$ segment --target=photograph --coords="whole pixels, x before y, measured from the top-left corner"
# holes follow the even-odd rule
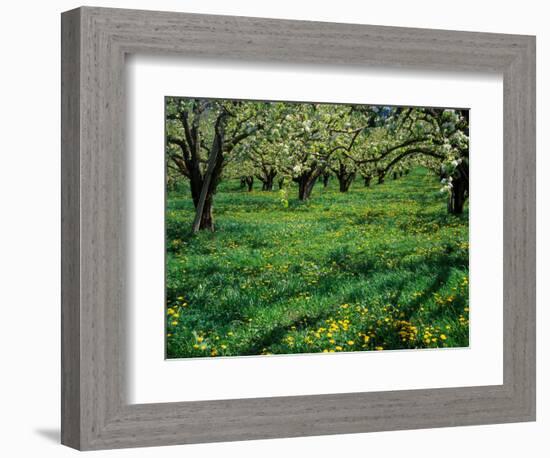
[[[270,458],[362,456],[422,458],[436,453],[444,458],[537,458],[549,455],[550,397],[544,390],[550,379],[549,287],[550,205],[549,155],[550,90],[544,90],[550,75],[550,28],[544,2],[421,2],[193,0],[180,1],[100,0],[84,5],[68,0],[5,2],[0,33],[3,49],[1,162],[2,232],[1,269],[3,431],[1,457],[73,458],[86,450],[91,458]]]
[[[273,355],[461,347],[469,347],[469,109],[216,99],[167,96],[165,100],[165,235],[166,359],[206,357]]]

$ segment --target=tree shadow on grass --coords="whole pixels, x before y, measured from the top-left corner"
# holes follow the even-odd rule
[[[419,308],[421,306],[427,302],[429,298],[443,287],[448,281],[453,268],[454,267],[445,262],[443,258],[439,257],[433,264],[436,273],[431,283],[425,288],[422,291],[415,299],[407,301],[406,306],[403,311],[405,314],[405,320],[409,322],[413,315]]]
[[[305,314],[300,316],[288,323],[278,325],[274,327],[268,332],[254,339],[242,352],[243,355],[256,355],[261,354],[262,350],[271,346],[282,343],[283,338],[291,331],[299,331],[308,328],[315,328],[332,314],[333,310],[328,309],[312,317]],[[405,313],[403,320],[410,321],[412,317],[419,307],[424,303],[435,293],[446,284],[449,279],[454,266],[446,263],[444,258],[441,257],[433,261],[433,265],[436,275],[426,288],[423,289],[422,294],[411,301],[406,301],[406,307],[401,307],[400,310]],[[400,281],[398,285],[389,280],[392,284],[391,289],[392,305],[396,306],[400,300],[408,282],[406,281]]]
[[[312,317],[306,314],[300,316],[288,323],[277,325],[268,332],[253,340],[242,352],[243,355],[257,355],[261,353],[263,349],[275,344],[280,343],[286,334],[290,331],[299,331],[315,325],[329,317],[331,311],[325,310]]]
[[[465,224],[469,223],[468,222],[468,211],[466,211],[460,215],[456,215],[444,212],[436,213],[438,214],[431,213],[427,213],[423,211],[418,211],[411,216],[417,225],[421,225],[438,224],[442,228],[449,226],[459,221]]]
[[[426,303],[432,296],[447,284],[454,269],[463,267],[457,258],[452,257],[455,253],[451,251],[427,259],[423,258],[407,265],[406,269],[410,272],[418,272],[422,270],[426,273],[433,272],[433,279],[422,289],[421,294],[412,299],[404,300],[403,294],[415,277],[409,280],[390,277],[383,281],[379,288],[382,292],[387,290],[388,302],[394,306],[401,304],[400,311],[405,313],[404,320],[409,321],[422,305]],[[333,311],[327,309],[313,317],[306,315],[301,316],[289,324],[276,326],[266,334],[260,336],[247,348],[247,352],[257,351],[275,343],[280,343],[281,339],[295,326],[297,331],[306,327],[314,327],[330,316]],[[356,272],[367,276],[375,270],[372,262],[359,262],[354,265]],[[337,294],[338,291],[327,289],[326,293],[332,295]]]

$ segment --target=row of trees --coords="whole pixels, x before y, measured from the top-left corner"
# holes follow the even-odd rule
[[[276,181],[282,186],[292,181],[297,184],[298,198],[304,200],[310,199],[315,183],[321,180],[326,181],[331,174],[338,179],[340,191],[346,192],[355,178],[361,176],[367,186],[374,180],[381,184],[389,173],[398,175],[416,166],[423,166],[437,173],[443,184],[442,190],[448,194],[448,211],[454,214],[462,213],[468,190],[468,110],[428,108],[243,101],[173,98],[166,98],[166,150],[169,176],[184,176],[189,180],[192,199],[196,210],[193,231],[214,229],[213,212],[214,195],[219,182],[225,178],[240,178],[245,186],[250,186],[255,178],[261,181],[263,190],[271,191]]]

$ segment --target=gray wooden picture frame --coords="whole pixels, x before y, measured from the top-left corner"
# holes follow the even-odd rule
[[[62,443],[81,450],[288,437],[525,421],[535,420],[535,37],[526,36],[342,24],[83,7],[62,13]],[[355,66],[368,65],[456,71],[499,72],[504,78],[504,367],[503,385],[448,388],[135,405],[127,403],[125,359],[126,255],[125,85],[125,55],[133,53],[169,54],[182,56]]]

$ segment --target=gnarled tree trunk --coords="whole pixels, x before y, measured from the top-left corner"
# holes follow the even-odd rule
[[[212,195],[210,195],[205,202],[202,214],[201,216],[199,230],[207,230],[214,231],[213,205]]]
[[[277,174],[277,172],[273,170],[269,170],[271,171],[267,171],[262,175],[258,175],[258,179],[263,182],[262,183],[262,190],[265,191],[272,191],[273,187],[274,179]]]
[[[466,200],[466,188],[464,184],[464,180],[455,180],[453,184],[449,197],[448,204],[448,209],[449,213],[454,214],[462,214],[464,209],[464,205]]]
[[[248,192],[251,192],[253,188],[254,181],[254,177],[252,176],[248,176],[244,178],[247,188]]]
[[[320,174],[315,172],[311,173],[312,172],[306,172],[293,180],[298,183],[298,196],[299,200],[304,201],[308,200],[310,198],[314,185]]]
[[[355,177],[355,172],[350,172],[342,161],[339,161],[339,165],[336,170],[332,169],[336,176],[339,182],[339,188],[340,192],[348,192],[349,188]]]
[[[213,201],[213,197],[220,179],[224,161],[223,152],[223,147],[225,132],[225,124],[226,116],[222,115],[216,120],[215,129],[215,135],[211,151],[209,156],[207,169],[202,180],[202,186],[197,204],[195,217],[192,228],[193,233],[197,233],[200,230],[207,230],[214,231],[214,223],[212,205]]]
[[[370,187],[371,182],[372,178],[372,176],[370,175],[365,175],[364,177],[363,175],[364,182],[364,186],[366,187]]]
[[[385,175],[385,171],[383,170],[379,170],[377,173],[378,179],[377,183],[379,184],[383,184],[384,183]]]
[[[462,214],[469,190],[469,167],[467,161],[464,161],[458,165],[452,177],[452,186],[448,201],[448,212],[455,215]]]
[[[346,173],[341,175],[337,175],[337,176],[339,183],[339,191],[342,192],[346,192],[349,190],[350,186],[353,181],[355,177],[355,173],[347,174]]]

